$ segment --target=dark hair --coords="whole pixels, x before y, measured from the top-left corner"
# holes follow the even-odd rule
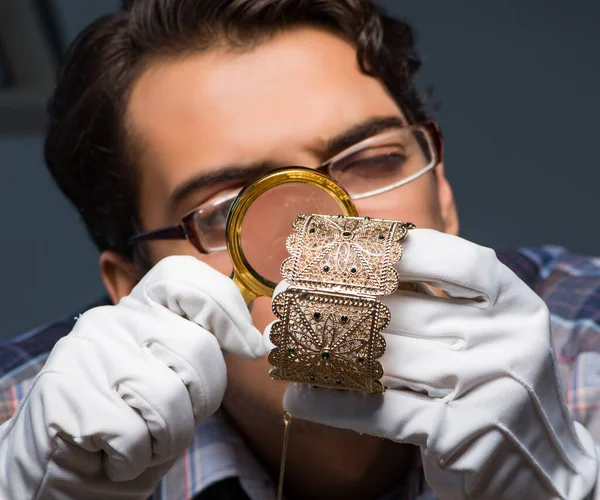
[[[356,44],[359,63],[364,71],[380,78],[411,120],[421,121],[427,117],[411,79],[421,64],[414,50],[413,34],[409,24],[387,16],[370,0],[123,0],[123,10],[99,19],[86,28],[72,44],[59,74],[49,108],[50,116],[45,147],[46,164],[58,185],[79,211],[95,243],[100,250],[113,250],[127,257],[133,256],[128,240],[140,227],[138,214],[138,191],[134,132],[129,129],[125,116],[130,91],[139,76],[154,58],[172,56],[205,49],[216,43],[242,48],[258,42],[289,26],[307,24],[322,26],[341,34]]]

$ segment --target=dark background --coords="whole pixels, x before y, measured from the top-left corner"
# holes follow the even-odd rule
[[[572,2],[549,0],[490,2],[431,0],[388,0],[385,4],[394,13],[414,23],[424,66],[418,81],[424,93],[431,84],[434,88],[433,102],[441,107],[436,116],[446,136],[446,167],[458,201],[464,238],[498,249],[545,244],[563,245],[577,252],[600,255],[597,190],[600,186],[598,156],[600,100],[599,31],[600,3],[596,0]],[[52,183],[43,166],[41,153],[44,106],[58,59],[71,38],[90,20],[117,7],[118,0],[0,0],[0,125],[0,338],[13,335],[83,306],[103,292],[97,269],[97,255],[76,215]]]

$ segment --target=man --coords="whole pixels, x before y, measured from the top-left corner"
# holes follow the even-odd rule
[[[439,135],[427,118],[411,79],[419,64],[408,25],[383,16],[368,0],[147,0],[126,3],[123,11],[95,22],[75,41],[59,75],[52,102],[46,149],[47,164],[58,184],[79,210],[101,252],[100,270],[112,304],[83,313],[70,334],[60,325],[16,341],[16,347],[37,343],[35,358],[4,377],[11,407],[0,433],[0,489],[6,498],[148,498],[273,498],[281,448],[283,403],[298,418],[292,428],[286,479],[287,498],[587,498],[594,494],[598,462],[592,435],[567,411],[557,377],[548,310],[540,298],[488,250],[458,238],[458,220],[451,188],[444,174]],[[399,274],[403,280],[431,283],[439,296],[400,292],[385,299],[392,316],[383,363],[388,390],[382,397],[292,386],[270,380],[263,332],[273,319],[269,299],[258,300],[250,313],[229,277],[231,265],[223,249],[224,219],[234,194],[262,173],[285,164],[320,168],[336,179],[353,195],[361,215],[412,221],[420,228],[409,233]],[[547,290],[542,279],[561,269],[562,254],[557,249],[507,257],[517,272],[551,301],[556,281]],[[560,351],[583,363],[575,328],[554,323],[555,333],[574,336]],[[592,261],[571,259],[569,267],[594,276],[596,287],[598,272]],[[48,356],[43,343],[60,338]],[[598,317],[596,308],[585,318],[589,323]]]

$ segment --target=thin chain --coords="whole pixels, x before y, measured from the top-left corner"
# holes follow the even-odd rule
[[[283,441],[280,469],[278,489],[277,500],[283,500],[283,489],[286,459],[289,437],[289,429],[292,418],[292,415],[288,412],[284,410],[283,417],[284,425],[285,427]]]

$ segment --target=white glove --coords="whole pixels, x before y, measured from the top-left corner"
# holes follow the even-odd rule
[[[384,333],[388,349],[381,360],[385,374],[383,382],[389,388],[382,396],[319,389],[293,384],[288,388],[284,401],[285,408],[296,417],[420,446],[427,482],[441,499],[583,499],[593,490],[597,474],[596,452],[592,437],[581,425],[572,421],[559,387],[550,329],[549,312],[543,301],[498,260],[494,252],[459,238],[430,230],[415,230],[408,233],[403,259],[397,266],[402,281],[426,282],[444,290],[452,299],[402,292],[383,298],[392,313],[391,323]]]
[[[46,364],[12,418],[0,428],[0,498],[13,500],[48,499],[148,499],[161,478],[192,441],[196,425],[219,409],[226,385],[226,369],[221,349],[254,358],[265,355],[262,336],[253,326],[250,315],[241,295],[231,280],[193,257],[176,256],[164,259],[117,305],[92,309],[80,317],[71,333],[56,344]]]

